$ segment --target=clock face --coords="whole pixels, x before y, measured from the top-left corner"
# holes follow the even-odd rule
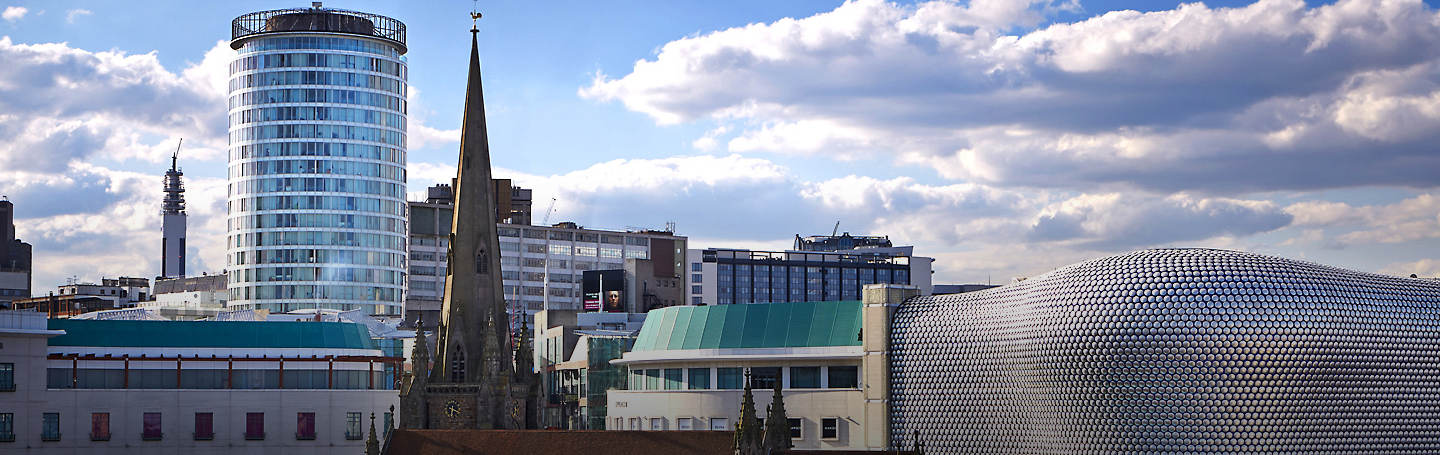
[[[444,412],[446,416],[453,418],[458,417],[460,413],[460,401],[453,399],[447,401],[444,405]]]

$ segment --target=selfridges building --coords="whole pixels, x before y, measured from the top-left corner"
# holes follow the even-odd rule
[[[1020,283],[987,291],[912,299],[896,310],[892,332],[892,439],[908,446],[917,430],[929,453],[1040,454],[1281,453],[1412,454],[1440,452],[1440,282],[1363,273],[1306,262],[1240,252],[1198,249],[1167,249],[1135,252],[1071,265]]]

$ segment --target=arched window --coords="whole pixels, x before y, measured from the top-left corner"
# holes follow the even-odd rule
[[[482,250],[476,257],[476,273],[481,275],[488,274],[488,256],[486,252]]]
[[[463,349],[457,346],[451,358],[450,374],[452,383],[462,383],[466,381],[466,374],[465,370],[466,364]]]

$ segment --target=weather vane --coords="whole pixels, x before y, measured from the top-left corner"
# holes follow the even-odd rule
[[[472,30],[478,30],[478,19],[482,17],[482,13],[478,13],[478,0],[472,0],[472,12],[470,15],[472,19]]]

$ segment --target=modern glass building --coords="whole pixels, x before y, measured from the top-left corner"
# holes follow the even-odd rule
[[[394,18],[322,7],[265,11],[240,16],[232,22],[232,45],[239,53],[230,66],[229,95],[229,158],[227,266],[230,308],[279,311],[313,308],[348,310],[360,309],[372,314],[402,314],[406,274],[406,98],[405,25]]]

